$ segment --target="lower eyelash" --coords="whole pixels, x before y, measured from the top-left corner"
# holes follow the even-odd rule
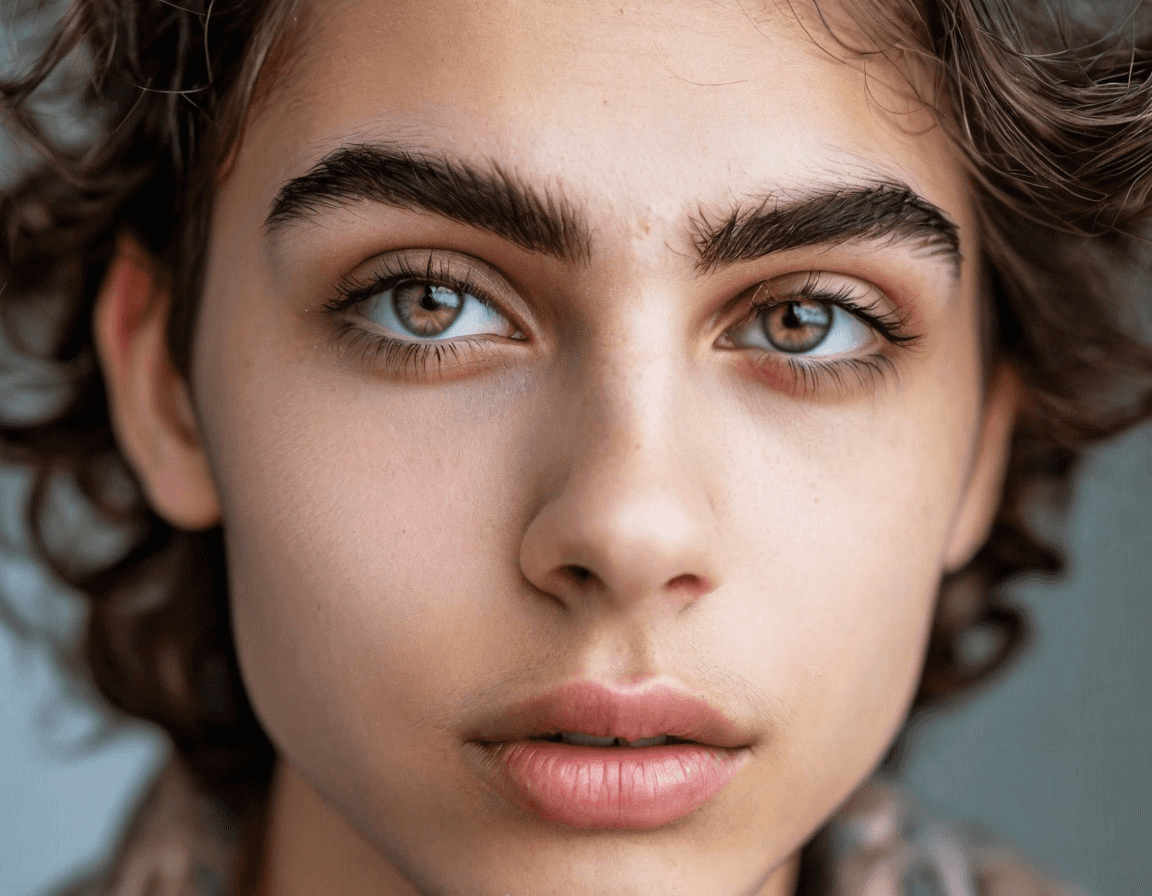
[[[785,361],[800,397],[811,398],[826,395],[830,389],[834,396],[850,395],[860,389],[874,389],[898,374],[894,360],[884,355],[875,355],[862,358],[839,359],[828,361],[806,361],[790,358]],[[766,357],[757,363],[779,363],[779,354],[765,353]]]
[[[437,342],[411,342],[395,339],[370,332],[350,322],[338,322],[334,342],[336,351],[347,354],[360,354],[359,361],[367,372],[378,372],[382,368],[390,374],[400,376],[409,375],[417,377],[428,375],[430,365],[436,365],[432,373],[441,373],[446,362],[453,364],[459,362],[461,349],[469,349],[480,340],[471,339],[467,337]]]
[[[469,350],[478,340],[463,338],[450,341],[421,343],[397,340],[367,331],[349,322],[341,322],[334,340],[337,351],[344,353],[360,353],[359,362],[366,371],[378,372],[381,367],[393,375],[426,376],[430,365],[435,365],[435,373],[442,372],[445,362],[458,362],[461,346]],[[859,388],[874,389],[888,378],[897,375],[897,369],[892,359],[883,354],[870,357],[819,361],[786,358],[785,363],[801,397],[810,398],[823,394],[830,388],[837,394],[848,394]],[[759,364],[779,364],[779,354],[766,352],[755,362]]]

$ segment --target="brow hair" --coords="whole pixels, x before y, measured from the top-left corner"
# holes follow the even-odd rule
[[[797,200],[766,199],[758,207],[732,210],[718,225],[708,225],[702,214],[696,224],[696,243],[700,256],[697,270],[706,272],[737,262],[809,245],[838,244],[854,240],[909,240],[936,254],[948,257],[957,273],[962,259],[958,228],[939,208],[902,183],[881,182],[871,185],[822,190]]]
[[[542,252],[570,262],[588,262],[592,253],[591,227],[574,204],[558,195],[540,192],[497,162],[486,168],[458,158],[420,153],[392,144],[350,144],[331,152],[303,175],[289,180],[279,189],[265,223],[265,233],[273,238],[293,224],[311,220],[319,210],[365,200],[426,211],[499,235],[532,252]],[[793,249],[858,240],[908,240],[950,260],[958,273],[961,257],[958,229],[943,211],[902,183],[886,181],[860,186],[830,186],[796,199],[774,197],[730,212],[718,225],[709,225],[702,211],[689,225],[699,255],[697,273],[708,273],[725,266]]]
[[[428,211],[499,235],[532,252],[546,253],[571,262],[588,261],[592,237],[586,224],[563,199],[525,184],[503,167],[494,163],[483,167],[461,160],[421,154],[390,144],[352,144],[333,151],[303,175],[286,182],[278,192],[265,223],[265,232],[272,236],[292,223],[307,220],[319,209],[365,200]]]

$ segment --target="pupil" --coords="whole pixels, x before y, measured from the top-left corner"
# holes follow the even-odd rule
[[[770,343],[779,350],[790,353],[802,353],[816,348],[826,337],[831,327],[832,311],[828,306],[816,301],[792,301],[779,304],[769,309],[763,320],[763,330]]]
[[[449,287],[415,281],[396,285],[393,292],[393,307],[400,323],[414,335],[429,337],[439,335],[449,328],[459,315],[464,305],[463,293]]]

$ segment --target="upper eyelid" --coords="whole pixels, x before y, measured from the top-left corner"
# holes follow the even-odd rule
[[[893,346],[912,349],[922,341],[923,335],[913,316],[890,297],[886,291],[873,282],[854,275],[818,270],[810,270],[785,274],[766,280],[752,288],[757,291],[777,281],[787,281],[794,278],[804,277],[799,289],[785,290],[781,296],[761,301],[749,300],[741,317],[723,331],[729,334],[753,324],[760,313],[770,308],[807,294],[811,299],[831,305],[850,315],[870,328],[877,338]],[[859,301],[853,301],[852,289],[835,289],[836,281],[859,284],[860,290]],[[831,281],[829,289],[821,287],[822,282]],[[829,301],[828,293],[837,293],[836,297]]]
[[[521,333],[530,333],[526,323],[531,317],[527,304],[503,272],[481,259],[463,252],[429,247],[412,247],[388,252],[364,262],[338,282],[338,290],[342,296],[354,291],[363,299],[370,298],[372,291],[388,281],[400,282],[407,278],[417,280],[427,276],[432,282],[447,281],[444,285],[466,286],[475,297],[504,317]],[[729,318],[725,333],[743,325],[762,308],[772,304],[792,300],[799,293],[840,292],[836,284],[856,284],[862,302],[842,304],[848,313],[857,314],[856,308],[873,306],[867,299],[873,295],[886,306],[879,314],[865,316],[865,322],[874,327],[873,317],[889,321],[904,329],[910,322],[909,318],[880,286],[856,275],[829,270],[807,269],[778,274],[747,286],[729,300],[712,319],[717,322]],[[756,293],[777,284],[794,283],[800,288],[785,288],[775,300],[756,300]],[[743,309],[736,321],[730,318],[735,309]],[[887,337],[888,333],[878,329],[881,336]]]
[[[717,321],[739,314],[736,320],[728,325],[728,329],[744,325],[762,311],[775,305],[809,296],[818,301],[825,300],[830,292],[845,300],[852,298],[856,292],[851,289],[837,289],[834,283],[828,284],[829,288],[822,288],[826,281],[852,282],[860,285],[858,302],[830,302],[841,306],[850,313],[855,313],[854,309],[873,305],[867,299],[875,293],[878,303],[882,299],[888,300],[888,314],[897,314],[896,306],[882,289],[868,281],[852,275],[816,270],[790,272],[762,280],[742,290],[727,302],[716,317]],[[801,277],[805,278],[799,288],[782,288],[779,294],[772,294],[773,285]]]
[[[370,259],[339,280],[336,286],[337,293],[344,297],[356,292],[363,301],[370,298],[374,290],[409,279],[415,281],[426,279],[430,282],[449,281],[443,284],[458,287],[467,286],[470,294],[505,317],[520,330],[524,329],[522,302],[517,291],[500,271],[477,258],[455,251],[424,248],[399,249]],[[453,263],[459,265],[458,270],[448,270]],[[434,261],[436,267],[430,276],[429,271]]]

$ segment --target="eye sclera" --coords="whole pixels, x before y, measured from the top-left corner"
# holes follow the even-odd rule
[[[355,350],[365,367],[394,376],[445,377],[452,367],[459,375],[495,359],[501,343],[528,342],[527,331],[508,310],[522,303],[516,290],[502,274],[477,258],[452,251],[426,248],[401,250],[383,255],[364,265],[371,273],[362,279],[354,273],[337,285],[338,296],[323,307],[334,320],[336,345],[340,350]],[[894,355],[874,346],[883,339],[895,347],[917,342],[921,337],[908,329],[907,320],[883,291],[867,280],[845,274],[809,270],[784,274],[758,283],[731,298],[713,320],[728,317],[733,308],[743,308],[743,316],[729,324],[714,346],[747,354],[757,367],[789,368],[789,377],[803,382],[802,393],[817,393],[830,381],[842,392],[843,373],[850,370],[861,383],[887,371],[896,372]],[[486,312],[509,323],[504,333],[490,332],[423,338],[404,326],[387,328],[359,310],[385,292],[408,283],[447,288],[480,304]],[[799,301],[821,306],[829,312],[830,326],[853,327],[858,343],[848,351],[813,353],[825,339],[803,352],[791,352],[778,347],[737,344],[740,332],[755,324],[766,311]]]
[[[910,330],[907,317],[898,310],[884,292],[872,283],[855,276],[818,270],[807,270],[781,275],[753,286],[730,304],[745,308],[741,318],[725,330],[720,343],[727,348],[759,351],[799,363],[828,363],[841,360],[849,361],[864,357],[867,350],[882,341],[898,346],[915,344],[921,337]],[[828,328],[823,336],[807,350],[791,351],[774,343],[766,330],[762,333],[767,345],[738,345],[734,337],[764,323],[764,314],[788,305],[821,307],[828,311]],[[856,344],[830,351],[820,349],[834,334],[841,345],[848,339]]]
[[[390,330],[393,341],[415,345],[432,345],[502,335],[511,340],[522,341],[526,339],[523,327],[508,309],[515,291],[499,273],[483,262],[471,256],[449,250],[425,249],[400,249],[381,255],[366,264],[368,272],[362,275],[354,272],[337,283],[335,297],[323,307],[329,314],[344,315],[355,312],[355,316],[382,329],[388,329],[359,311],[384,293],[409,283],[449,289],[480,304],[489,315],[501,318],[508,324],[503,334],[496,332],[468,334],[444,338],[435,335],[425,338],[416,333]],[[446,328],[451,329],[465,312],[465,308]],[[372,330],[371,335],[388,338]]]

